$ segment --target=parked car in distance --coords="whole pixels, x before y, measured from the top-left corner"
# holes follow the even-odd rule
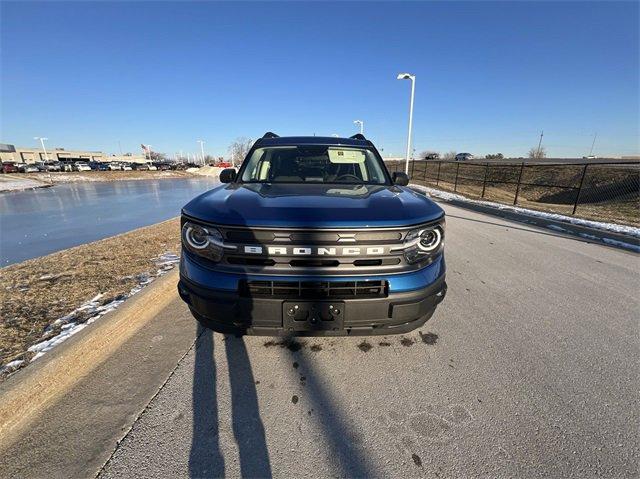
[[[91,171],[92,169],[87,162],[75,162],[72,167],[72,171]]]
[[[157,170],[163,171],[170,170],[172,169],[172,165],[170,163],[166,162],[155,162],[151,164],[156,167]]]
[[[427,160],[438,160],[440,157],[439,153],[429,153],[425,155],[424,159]]]
[[[131,164],[127,163],[122,163],[121,168],[124,171],[132,171],[132,169]]]
[[[159,169],[156,166],[151,163],[147,163],[148,169],[151,171],[156,171]]]
[[[74,171],[73,169],[74,163],[70,161],[62,161],[61,164],[61,171],[65,172],[69,172]]]
[[[474,156],[470,153],[458,153],[457,155],[456,153],[455,160],[458,161],[466,161],[473,160],[474,158]]]
[[[15,162],[2,162],[1,169],[0,171],[3,173],[14,173],[18,172],[17,166],[16,166]]]
[[[149,169],[149,165],[145,163],[133,163],[132,162],[131,167],[133,170],[142,171],[148,171]]]
[[[21,163],[17,165],[18,169],[19,172],[26,173],[36,173],[40,171],[38,167],[35,163],[33,164]]]
[[[62,166],[60,162],[50,160],[45,162],[45,167],[46,171],[53,172],[57,172],[61,171]]]
[[[220,162],[214,165],[214,166],[222,168],[232,168],[233,166],[234,165],[230,162]]]
[[[106,165],[108,165],[108,170],[113,171],[118,171],[122,170],[122,165],[118,162],[110,162]]]
[[[90,162],[89,165],[92,170],[99,171],[108,171],[108,164],[107,164],[103,162],[93,161],[95,162]]]
[[[183,170],[187,169],[188,166],[186,164],[182,163],[174,163],[170,165],[171,170]]]

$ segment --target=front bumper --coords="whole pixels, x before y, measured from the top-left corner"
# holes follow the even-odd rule
[[[431,316],[446,294],[447,288],[444,273],[431,284],[418,290],[390,293],[386,297],[343,299],[336,300],[344,305],[344,319],[339,329],[329,330],[312,329],[301,331],[293,331],[284,327],[283,306],[285,302],[298,301],[303,302],[307,300],[298,300],[255,297],[242,297],[236,292],[210,289],[193,283],[182,274],[178,287],[179,295],[189,306],[195,317],[206,326],[218,332],[273,336],[293,334],[303,336],[338,336],[392,334],[404,333],[422,326]]]

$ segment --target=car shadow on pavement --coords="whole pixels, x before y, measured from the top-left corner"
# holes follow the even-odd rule
[[[243,338],[226,335],[224,339],[229,375],[231,398],[232,427],[239,454],[241,476],[251,478],[272,476],[264,428],[259,412],[257,393],[253,374],[245,343]],[[216,380],[216,367],[214,353],[214,334],[212,330],[199,326],[199,334],[196,344],[193,389],[193,435],[189,460],[189,475],[193,478],[206,478],[225,477],[225,463],[220,447],[219,419]]]
[[[231,392],[232,426],[239,452],[241,476],[251,478],[272,476],[267,447],[264,426],[260,417],[255,381],[245,343],[243,338],[227,335],[225,344]]]
[[[331,463],[336,462],[342,470],[333,472],[336,477],[376,477],[376,468],[368,459],[368,455],[364,447],[364,438],[349,422],[336,403],[332,393],[325,387],[323,379],[316,371],[312,360],[296,347],[287,347],[292,359],[297,365],[295,370],[304,380],[305,390],[304,395],[311,407],[310,414],[316,415],[316,423],[322,428],[322,435],[329,447],[325,452],[334,460],[328,459]],[[297,344],[294,336],[289,336],[284,340],[288,345]]]
[[[195,362],[192,397],[193,413],[193,430],[192,441],[189,459],[189,477],[196,478],[223,477],[225,473],[224,459],[220,451],[218,409],[216,387],[216,367],[214,357],[213,331],[198,325],[198,335],[195,347]]]

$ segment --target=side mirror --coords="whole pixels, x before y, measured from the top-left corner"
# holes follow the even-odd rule
[[[409,183],[409,178],[407,174],[403,172],[394,172],[392,175],[392,179],[394,184],[401,186],[407,186]]]
[[[234,168],[227,168],[223,170],[222,170],[219,177],[221,182],[224,183],[230,183],[235,181],[237,174]]]

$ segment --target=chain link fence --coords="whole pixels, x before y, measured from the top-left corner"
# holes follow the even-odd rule
[[[534,163],[466,162],[413,160],[409,166],[409,175],[412,183],[450,192],[454,192],[473,199],[480,199],[547,212],[570,215],[593,220],[640,226],[640,162],[565,163],[561,164],[547,163]],[[390,172],[404,171],[405,163],[401,161],[386,162]]]

